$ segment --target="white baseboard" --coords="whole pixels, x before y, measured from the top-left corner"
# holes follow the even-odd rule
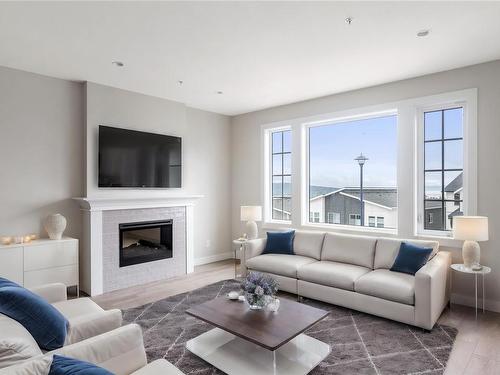
[[[222,253],[216,254],[210,256],[195,258],[194,263],[195,266],[211,263],[228,259],[232,259],[234,257],[234,253],[232,252],[226,252]]]
[[[475,298],[473,297],[454,293],[451,296],[451,302],[457,304],[473,307],[475,307]],[[500,312],[500,301],[485,299],[485,309],[489,311]],[[478,295],[478,309],[482,309],[482,298]]]

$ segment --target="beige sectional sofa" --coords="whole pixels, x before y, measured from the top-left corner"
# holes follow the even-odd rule
[[[341,306],[380,316],[429,330],[433,327],[449,300],[451,253],[439,250],[439,242],[433,241],[405,240],[318,232],[296,231],[294,241],[294,255],[268,254],[261,255],[266,243],[266,239],[249,240],[247,244],[244,265],[248,270],[268,273],[279,281],[281,290]],[[398,252],[402,241],[433,248],[429,261],[414,275],[390,271]]]

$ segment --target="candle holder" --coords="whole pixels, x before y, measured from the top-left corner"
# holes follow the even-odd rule
[[[10,245],[12,242],[12,237],[10,236],[4,236],[0,238],[0,241],[2,245]]]

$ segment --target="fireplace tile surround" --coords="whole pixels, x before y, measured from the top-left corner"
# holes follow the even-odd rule
[[[193,244],[193,208],[195,201],[203,196],[178,196],[165,198],[129,198],[112,199],[102,198],[74,198],[80,205],[83,217],[83,231],[81,244],[80,261],[81,274],[80,279],[81,289],[92,296],[154,281],[171,278],[192,272],[194,267]],[[173,236],[173,257],[165,259],[123,267],[119,267],[119,224],[126,223],[159,220],[173,220],[172,232]]]
[[[186,243],[185,239],[186,233],[185,229],[186,223],[186,207],[178,207],[151,208],[141,209],[112,210],[103,212],[102,223],[103,278],[103,289],[104,293],[150,282],[186,274]],[[174,253],[172,258],[132,265],[125,267],[119,267],[119,224],[130,222],[153,221],[158,220],[173,220],[173,245]]]

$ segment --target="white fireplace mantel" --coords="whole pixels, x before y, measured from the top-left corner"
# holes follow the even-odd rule
[[[152,208],[165,207],[188,206],[193,206],[199,198],[203,198],[203,195],[175,195],[166,197],[136,198],[88,198],[84,197],[74,198],[73,199],[78,202],[82,210],[93,211],[120,210],[123,209],[131,209]]]
[[[196,201],[204,197],[201,195],[173,195],[165,197],[135,198],[73,198],[80,206],[83,216],[83,237],[81,253],[81,286],[84,291],[92,296],[103,294],[103,251],[102,244],[103,213],[104,211],[121,210],[150,209],[169,207],[185,207],[186,235],[185,247],[186,255],[186,273],[190,273],[194,271],[194,237],[193,212]]]

